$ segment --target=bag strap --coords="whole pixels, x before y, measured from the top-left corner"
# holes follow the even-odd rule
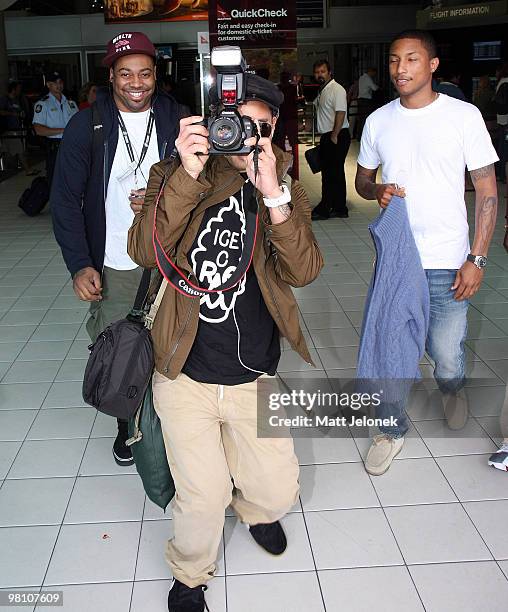
[[[159,289],[156,297],[152,305],[151,305],[149,313],[145,317],[145,327],[150,330],[152,329],[154,321],[162,301],[168,282],[163,276],[162,282]]]
[[[133,307],[133,311],[142,311],[144,302],[149,289],[151,274],[151,269],[144,269],[138,288]]]
[[[151,307],[149,312],[145,318],[145,326],[148,330],[152,329],[154,321],[160,306],[168,283],[166,279],[163,277],[162,282],[157,294],[156,298]],[[134,417],[133,436],[128,439],[125,443],[129,447],[136,443],[141,441],[143,437],[143,433],[140,429],[140,420],[144,402],[141,403]]]

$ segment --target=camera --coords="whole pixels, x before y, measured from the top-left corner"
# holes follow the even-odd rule
[[[257,125],[248,117],[242,116],[238,111],[238,106],[244,101],[246,85],[245,73],[246,65],[240,48],[235,46],[223,46],[212,49],[211,58],[211,63],[217,71],[217,89],[218,105],[211,105],[212,115],[200,123],[208,128],[209,134],[208,138],[210,145],[209,154],[238,155],[248,155],[254,148],[245,144],[245,140],[258,135]]]

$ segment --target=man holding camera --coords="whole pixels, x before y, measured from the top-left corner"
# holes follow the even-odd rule
[[[79,299],[90,303],[90,318],[87,323],[87,330],[93,342],[107,325],[126,316],[132,308],[143,271],[127,254],[127,233],[135,214],[140,210],[151,166],[172,152],[181,114],[176,101],[162,93],[156,94],[155,47],[143,33],[126,31],[110,41],[103,62],[110,70],[110,89],[103,88],[98,91],[97,100],[91,108],[85,109],[73,117],[66,128],[58,156],[51,195],[51,204],[55,235],[73,280],[74,291]],[[133,464],[131,449],[124,444],[128,437],[126,421],[118,419],[118,434],[113,446],[113,456],[119,466],[128,466]]]
[[[286,537],[279,521],[299,499],[298,464],[291,438],[262,438],[257,436],[257,378],[274,375],[280,358],[280,334],[310,364],[311,358],[300,328],[297,305],[290,287],[304,286],[318,277],[323,261],[311,229],[311,210],[304,189],[286,176],[292,157],[272,146],[271,139],[283,97],[276,85],[256,75],[245,74],[245,94],[239,104],[226,104],[225,110],[206,129],[198,116],[182,119],[176,145],[181,162],[156,164],[152,169],[143,208],[129,232],[129,254],[140,266],[157,266],[152,237],[157,196],[164,180],[155,223],[158,237],[167,255],[182,271],[191,286],[209,289],[227,286],[245,260],[252,261],[245,274],[231,289],[192,298],[185,281],[168,285],[152,331],[156,363],[153,384],[154,406],[161,420],[169,465],[176,485],[176,495],[173,502],[173,537],[168,544],[166,557],[175,580],[168,596],[169,612],[203,612],[205,586],[215,572],[217,553],[223,530],[225,510],[230,503],[240,520],[248,525],[254,540],[271,554],[282,554],[286,548]],[[255,124],[258,135],[240,143],[240,150],[257,145],[257,151],[246,155],[214,155],[227,137],[228,116],[237,113],[238,124]],[[248,214],[252,205],[259,210],[258,230],[252,254],[248,252]]]

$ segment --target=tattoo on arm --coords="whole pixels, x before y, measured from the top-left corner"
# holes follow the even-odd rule
[[[355,187],[358,194],[362,197],[368,200],[373,200],[376,198],[375,194],[377,169],[374,170],[368,169],[358,165],[355,181]]]
[[[289,218],[291,214],[291,208],[288,204],[284,204],[276,208],[279,210],[279,211],[283,216],[285,220]]]
[[[475,242],[479,241],[481,253],[485,252],[489,245],[496,225],[497,210],[498,198],[495,196],[483,196],[477,204],[476,221],[476,229]]]
[[[492,164],[472,171],[471,170],[470,175],[475,187],[478,180],[490,177],[494,172],[494,165]]]
[[[496,222],[498,201],[494,165],[490,165],[471,171],[470,173],[476,192],[475,220],[476,224],[473,248],[474,253],[487,254],[495,227]]]

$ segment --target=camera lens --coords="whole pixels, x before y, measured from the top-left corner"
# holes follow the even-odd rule
[[[223,149],[234,149],[238,144],[241,139],[241,127],[235,119],[227,117],[220,117],[214,121],[210,127],[210,138],[217,147]]]

